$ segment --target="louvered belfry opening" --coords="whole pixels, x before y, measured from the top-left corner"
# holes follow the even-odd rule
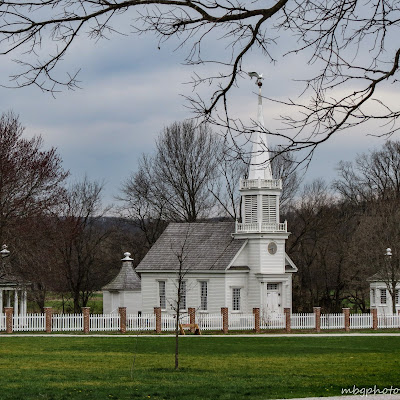
[[[244,222],[247,223],[255,223],[259,222],[258,219],[257,195],[248,195],[244,196]]]
[[[278,221],[277,212],[277,196],[273,195],[262,195],[262,222],[275,223],[280,222]]]

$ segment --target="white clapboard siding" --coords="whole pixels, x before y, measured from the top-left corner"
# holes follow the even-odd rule
[[[196,322],[199,326],[200,330],[222,330],[223,326],[223,318],[221,314],[196,314]]]
[[[313,313],[293,313],[291,316],[291,328],[294,329],[314,329],[316,324],[315,323],[315,314]]]
[[[120,328],[120,314],[91,314],[89,318],[89,331],[118,331]]]
[[[132,315],[131,314],[127,315],[127,320],[126,327],[127,331],[152,331],[156,329],[156,318],[154,314],[143,314],[139,316],[135,314],[136,315]]]
[[[363,329],[372,328],[372,315],[368,313],[365,313],[361,314],[351,314],[350,317],[350,329]]]
[[[45,331],[45,314],[27,314],[23,315],[13,316],[13,331]]]
[[[400,326],[400,316],[398,315],[392,315],[388,314],[390,315],[378,315],[378,328],[399,328]]]
[[[344,329],[345,327],[344,314],[342,313],[331,313],[333,314],[329,314],[321,315],[321,329]]]
[[[255,318],[254,314],[229,314],[228,319],[228,326],[229,330],[253,330],[255,327]]]
[[[260,316],[260,328],[263,329],[283,329],[286,327],[286,323],[285,314],[283,313],[273,313],[269,314],[265,313]]]
[[[52,314],[52,331],[83,331],[83,314]]]

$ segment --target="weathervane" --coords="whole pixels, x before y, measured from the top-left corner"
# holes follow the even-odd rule
[[[249,72],[248,74],[252,80],[253,77],[257,78],[256,79],[256,84],[261,88],[262,85],[263,75],[261,72],[260,74],[256,72]]]

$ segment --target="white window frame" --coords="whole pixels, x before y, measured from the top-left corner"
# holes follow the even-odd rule
[[[374,305],[376,304],[376,295],[375,288],[372,288],[371,291],[371,304]]]
[[[167,309],[167,305],[166,286],[166,281],[164,280],[158,280],[158,293],[159,305],[162,310],[166,310]],[[164,287],[163,288],[164,293],[162,295],[162,287],[161,289],[162,283]]]
[[[384,289],[379,289],[380,291],[380,304],[383,305],[387,305],[387,290],[386,288]],[[383,300],[384,298],[384,302]]]
[[[239,287],[233,287],[232,290],[232,311],[235,312],[240,312],[242,307],[241,290],[243,288]],[[235,296],[235,293],[238,293],[238,296]]]
[[[204,312],[206,312],[208,309],[208,281],[206,280],[201,280],[200,282],[199,280],[200,290],[200,307],[199,311]],[[204,295],[203,288],[204,290],[203,285],[205,285],[205,293]],[[205,304],[204,304],[203,300],[205,299]]]
[[[186,311],[187,305],[187,284],[186,280],[182,280],[181,282],[181,286],[180,303],[180,311]],[[178,284],[179,286],[179,281]]]
[[[400,305],[400,289],[395,289],[395,303],[396,305]]]

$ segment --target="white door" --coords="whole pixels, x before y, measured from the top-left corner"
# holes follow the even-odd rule
[[[267,283],[265,287],[266,288],[265,292],[264,305],[264,311],[269,314],[280,313],[282,312],[280,287],[281,287],[280,283]]]

